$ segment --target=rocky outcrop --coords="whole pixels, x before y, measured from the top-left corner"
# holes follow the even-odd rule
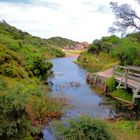
[[[88,48],[89,44],[90,43],[86,42],[78,43],[80,42],[76,43],[73,45],[69,45],[64,48],[66,50],[83,50]]]

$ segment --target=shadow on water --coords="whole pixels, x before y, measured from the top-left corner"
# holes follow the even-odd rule
[[[72,108],[67,108],[65,116],[67,116],[61,119],[64,119],[71,118],[82,115],[86,115],[97,118],[104,118],[113,117],[126,114],[127,115],[123,117],[132,117],[136,114],[134,112],[127,109],[128,108],[119,103],[109,98],[105,97],[101,97],[96,94],[86,82],[86,73],[87,71],[78,65],[72,62],[77,58],[69,57],[67,58],[58,58],[52,59],[54,75],[48,79],[48,82],[54,96],[61,96],[61,94],[62,94],[67,97],[69,101],[72,106]],[[53,134],[53,130],[54,129],[49,126],[48,126],[43,130],[44,138],[46,140],[55,140],[55,138]]]

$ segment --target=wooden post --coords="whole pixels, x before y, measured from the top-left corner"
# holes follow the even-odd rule
[[[123,83],[123,79],[125,78],[125,74],[124,72],[123,76],[120,81],[117,87],[115,88],[119,89],[120,88],[122,83]],[[124,88],[124,87],[123,86],[123,88]]]
[[[126,68],[125,71],[125,83],[124,88],[127,89],[127,85],[128,75],[128,68]]]
[[[133,90],[133,94],[132,103],[135,103],[135,98],[140,98],[140,94],[139,96],[138,93],[140,90],[140,82],[136,90]]]
[[[97,80],[98,74],[96,73],[94,81],[94,84],[97,84]]]
[[[113,74],[113,78],[115,75],[115,66],[113,66],[112,68]]]

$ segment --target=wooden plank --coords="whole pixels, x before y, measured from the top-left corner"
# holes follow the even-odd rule
[[[121,68],[125,69],[129,67],[123,66],[113,65],[113,67],[117,68]]]
[[[114,71],[114,75],[124,76],[123,75],[123,73],[122,72]]]
[[[128,75],[128,78],[133,80],[136,81],[140,82],[140,78],[139,77],[131,76],[133,75]]]
[[[127,83],[128,87],[132,88],[133,90],[133,88],[136,89],[138,87],[139,83],[139,82],[129,79],[128,79]],[[121,81],[122,78],[118,76],[115,76],[115,78],[118,82]],[[123,79],[122,83],[124,84],[125,81]]]
[[[138,71],[140,72],[140,67],[134,66],[128,66],[127,65],[128,69]]]
[[[129,69],[130,70],[139,71],[140,73],[140,67],[132,66],[123,66],[113,65],[113,67],[118,68]]]
[[[130,104],[133,102],[128,101],[118,97],[110,96],[113,98],[118,100],[119,101],[124,102]]]

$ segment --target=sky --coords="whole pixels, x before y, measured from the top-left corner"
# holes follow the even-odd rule
[[[42,38],[48,38],[52,37],[59,36],[82,42],[83,41],[91,42],[95,39],[99,39],[103,36],[107,36],[111,34],[108,33],[108,29],[112,24],[115,18],[111,10],[109,5],[110,1],[115,2],[122,3],[127,3],[131,5],[135,9],[136,9],[138,4],[137,4],[135,0],[0,0],[0,21],[4,20],[11,25],[14,26],[35,36],[38,36]]]

